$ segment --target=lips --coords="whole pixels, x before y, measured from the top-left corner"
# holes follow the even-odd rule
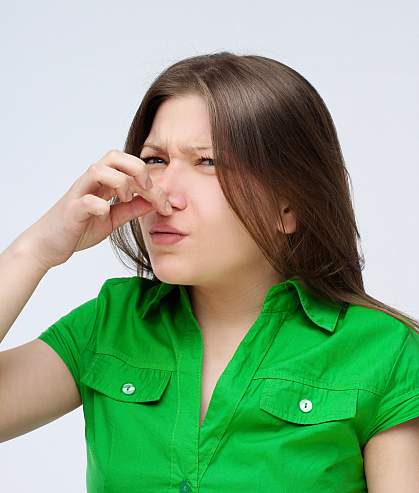
[[[151,227],[149,232],[150,234],[159,233],[169,233],[182,235],[186,235],[187,234],[172,226],[159,223],[160,224],[155,224]]]

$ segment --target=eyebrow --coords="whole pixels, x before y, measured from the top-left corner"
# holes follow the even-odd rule
[[[205,145],[191,145],[179,146],[179,148],[182,152],[187,153],[191,153],[197,150],[203,150],[212,149],[212,146],[204,144]],[[150,143],[143,143],[145,144],[140,145],[140,150],[146,147],[161,151],[165,150],[160,146],[156,144]]]

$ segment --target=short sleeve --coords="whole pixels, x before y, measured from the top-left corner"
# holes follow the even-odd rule
[[[80,393],[80,356],[87,344],[92,333],[97,311],[97,298],[93,298],[73,309],[59,319],[37,337],[42,340],[55,350],[65,363],[72,375]]]
[[[376,434],[389,428],[419,416],[419,333],[410,327],[408,327],[409,330],[405,338],[401,348],[396,358],[389,377],[385,391],[380,400],[372,423],[368,434],[367,441]]]

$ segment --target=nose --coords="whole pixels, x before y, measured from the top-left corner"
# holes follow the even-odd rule
[[[158,172],[155,173],[152,177],[153,184],[161,188],[172,208],[183,208],[185,205],[185,188],[187,188],[187,179],[185,175],[185,165],[172,159],[169,165],[166,166]]]
[[[156,184],[168,195],[173,191],[177,189],[182,183],[185,183],[185,175],[183,165],[179,162],[172,158],[169,165],[166,165],[162,170],[162,167],[158,168],[159,171],[155,173],[152,177],[153,184]]]

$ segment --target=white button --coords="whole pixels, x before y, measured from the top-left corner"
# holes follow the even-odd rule
[[[129,395],[135,392],[135,387],[133,384],[129,383],[125,383],[122,387],[122,392]]]
[[[299,405],[300,409],[304,412],[308,412],[311,411],[312,407],[312,403],[311,401],[307,399],[304,399],[300,401]]]

